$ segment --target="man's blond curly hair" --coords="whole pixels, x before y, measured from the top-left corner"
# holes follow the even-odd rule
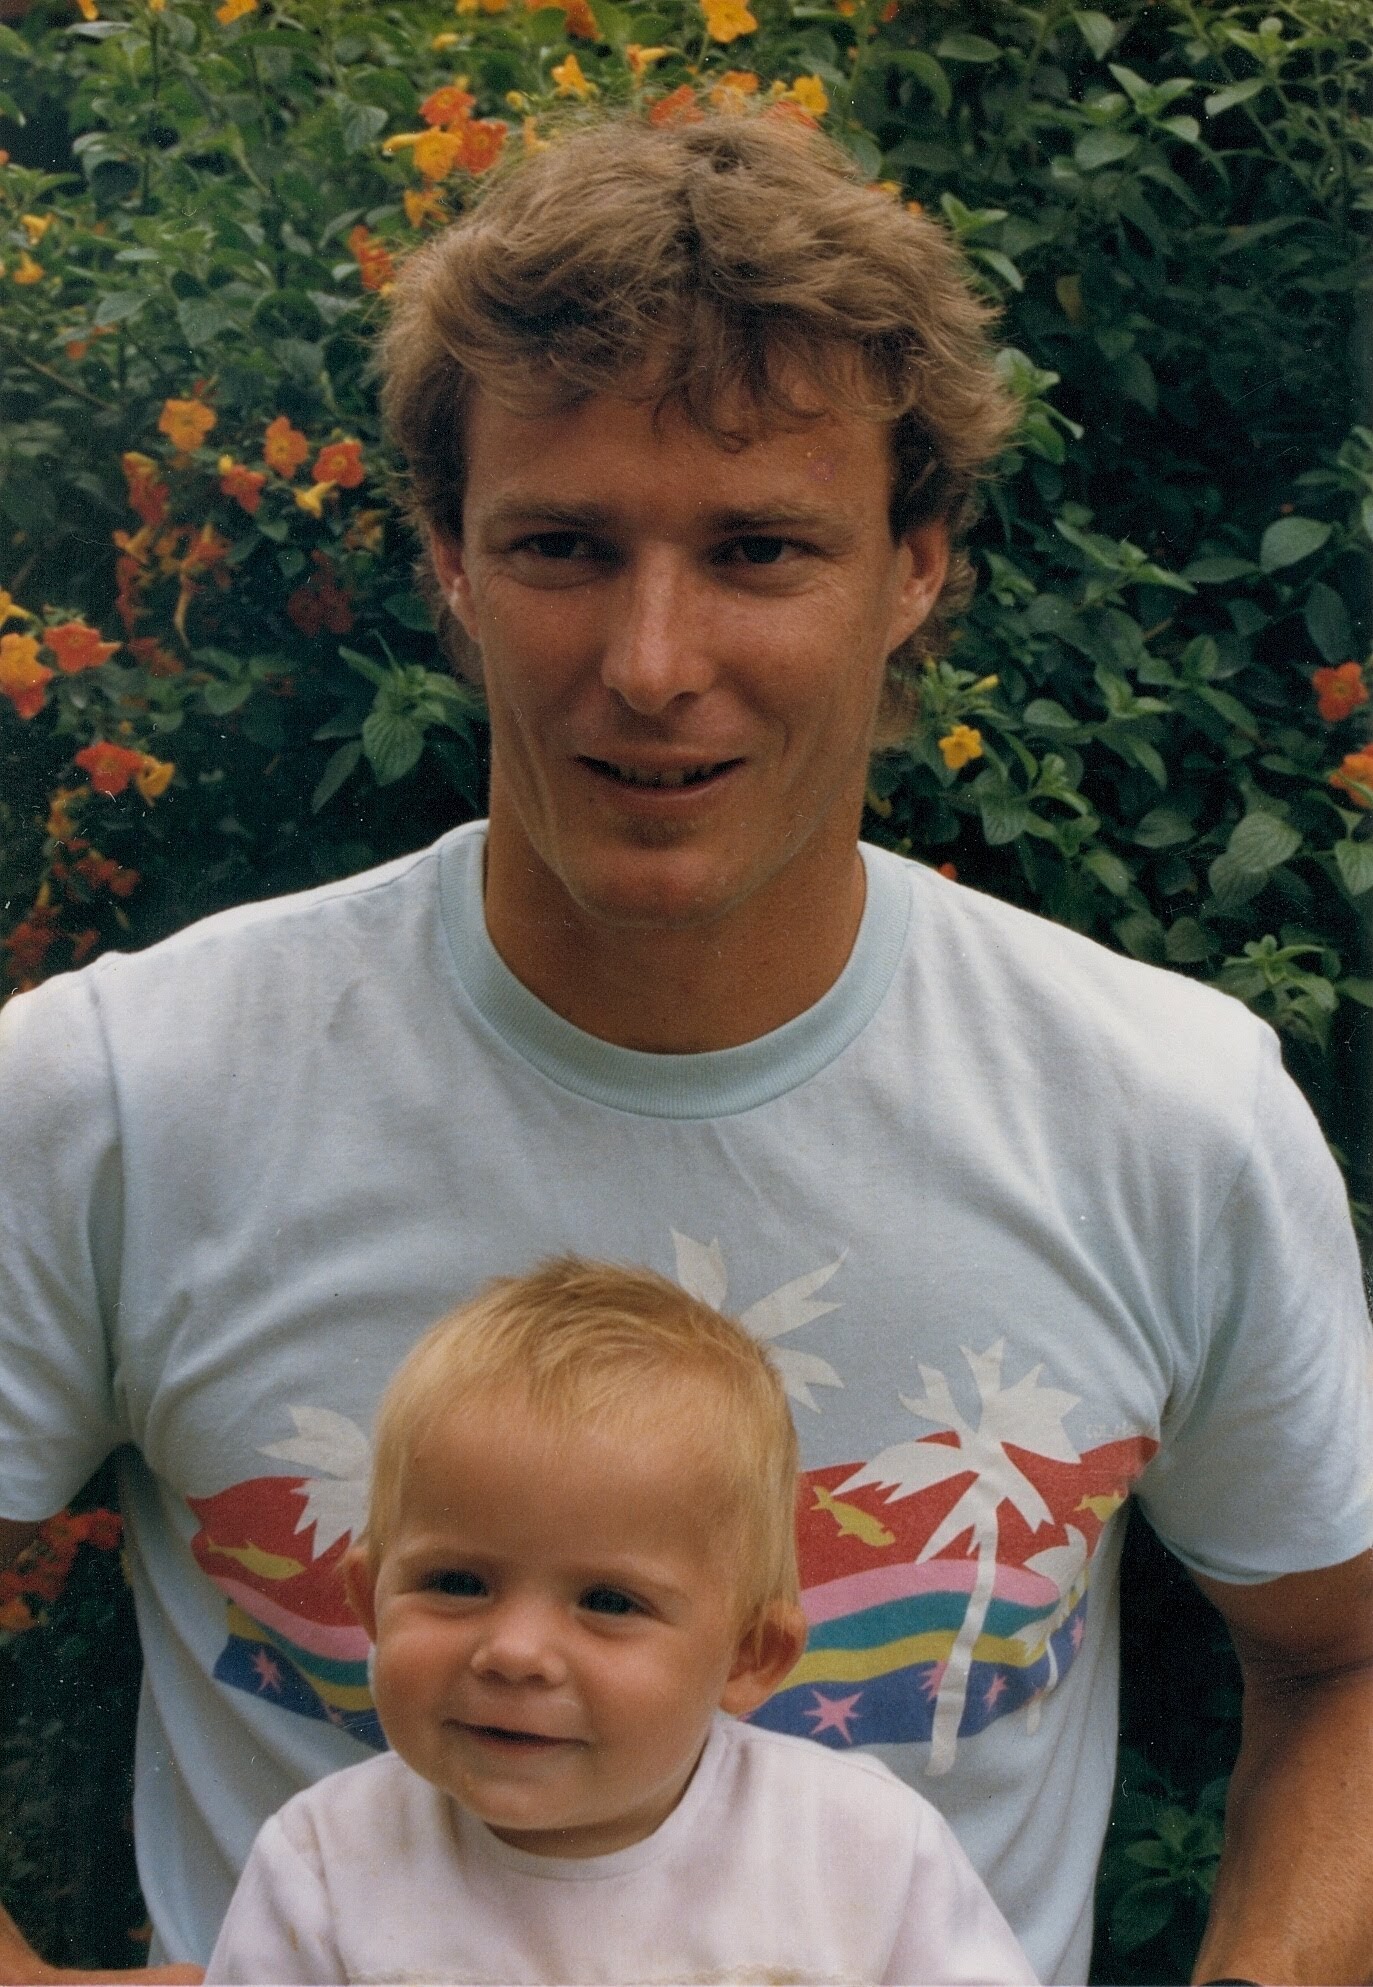
[[[879,738],[891,743],[910,723],[912,683],[921,659],[947,645],[950,622],[971,597],[973,572],[960,544],[974,513],[977,485],[1016,427],[1017,403],[996,373],[989,334],[994,309],[975,289],[963,256],[942,226],[864,183],[851,158],[819,134],[761,112],[656,128],[635,117],[602,118],[499,171],[479,204],[404,263],[381,348],[384,420],[408,463],[411,515],[421,531],[460,537],[466,475],[465,420],[475,389],[521,411],[538,412],[630,388],[660,408],[675,408],[724,446],[743,446],[767,422],[804,421],[819,403],[890,425],[893,469],[889,519],[894,537],[928,520],[945,523],[955,549],[947,581],[928,623],[891,656]]]

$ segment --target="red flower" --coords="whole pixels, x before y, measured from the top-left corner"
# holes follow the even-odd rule
[[[45,629],[43,639],[46,646],[56,657],[59,669],[65,673],[73,674],[99,666],[118,650],[121,644],[102,641],[97,630],[77,619]]]
[[[1340,768],[1328,776],[1329,783],[1346,790],[1356,805],[1362,808],[1373,808],[1373,746],[1366,746],[1359,751],[1345,755]]]
[[[254,471],[226,456],[220,459],[220,492],[227,498],[238,503],[248,515],[255,515],[260,506],[262,489],[267,480],[265,472]]]
[[[123,792],[135,776],[143,769],[144,753],[102,741],[97,741],[75,754],[75,764],[87,773],[92,790],[113,797]]]
[[[691,85],[684,83],[670,93],[656,101],[647,112],[648,123],[655,126],[704,121],[704,116]]]
[[[168,485],[157,477],[157,465],[151,457],[129,450],[121,458],[130,506],[145,525],[160,526],[166,519],[169,497]]]
[[[1349,716],[1356,708],[1369,702],[1369,694],[1359,663],[1351,660],[1333,668],[1317,668],[1310,679],[1316,693],[1319,716],[1327,723],[1334,724]]]
[[[456,83],[439,88],[431,93],[420,106],[420,116],[429,125],[444,128],[450,128],[466,120],[476,101],[475,97]]]
[[[364,224],[358,223],[347,236],[347,246],[359,264],[360,278],[363,289],[373,292],[383,292],[392,282],[396,273],[392,256],[382,241],[371,234]]]
[[[269,467],[289,481],[310,452],[308,438],[293,426],[285,415],[277,415],[267,427],[264,440],[264,457]]]
[[[504,146],[508,127],[502,120],[470,120],[461,127],[459,134],[464,144],[459,163],[470,173],[475,175],[487,171],[496,163]]]
[[[317,550],[312,556],[317,570],[288,597],[285,612],[302,634],[312,638],[325,629],[338,636],[351,632],[353,621],[348,592],[339,586],[328,556]]]
[[[314,482],[331,482],[343,488],[357,488],[366,478],[361,456],[361,445],[356,439],[347,438],[341,441],[330,443],[321,448],[313,465],[312,476]]]

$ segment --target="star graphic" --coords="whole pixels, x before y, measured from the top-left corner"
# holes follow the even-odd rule
[[[259,1691],[280,1693],[282,1682],[281,1670],[275,1659],[262,1648],[253,1653],[252,1666],[258,1680]]]
[[[1071,1630],[1071,1640],[1074,1652],[1080,1650],[1085,1634],[1085,1618],[1080,1614],[1073,1623]]]
[[[325,1705],[325,1719],[332,1725],[341,1727],[344,1722],[342,1714],[335,1705]]]
[[[943,1662],[930,1665],[919,1677],[918,1686],[929,1701],[934,1702],[937,1698],[947,1665]]]
[[[984,1707],[990,1711],[997,1703],[1008,1687],[1007,1680],[1004,1672],[998,1671],[993,1677],[988,1685],[984,1694]]]
[[[810,1736],[817,1737],[823,1732],[833,1729],[846,1744],[852,1741],[850,1726],[856,1715],[862,1692],[856,1692],[846,1698],[828,1698],[816,1689],[813,1706],[807,1708],[805,1715],[814,1721]]]

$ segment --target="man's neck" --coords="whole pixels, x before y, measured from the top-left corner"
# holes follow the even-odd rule
[[[516,888],[504,873],[503,850],[488,846],[485,917],[492,942],[505,964],[537,998],[573,1025],[617,1046],[653,1053],[699,1053],[733,1047],[759,1038],[806,1011],[827,993],[847,964],[861,922],[866,886],[861,855],[853,844],[842,875],[818,878],[806,863],[794,863],[765,890],[713,923],[675,928],[641,924],[608,925],[584,915],[543,872],[536,880],[522,869]]]

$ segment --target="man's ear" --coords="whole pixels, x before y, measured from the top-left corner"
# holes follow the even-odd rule
[[[775,1602],[746,1630],[739,1643],[733,1668],[720,1698],[720,1708],[736,1716],[746,1716],[768,1698],[798,1662],[804,1650],[808,1627],[802,1609],[793,1602]]]
[[[903,576],[887,642],[888,655],[905,642],[928,618],[947,577],[951,554],[948,530],[943,521],[935,520],[913,526],[903,533],[899,543],[909,562]]]
[[[376,1643],[376,1613],[375,1598],[376,1578],[369,1555],[362,1546],[353,1545],[340,1563],[340,1570],[348,1600],[354,1612],[366,1630],[369,1640]]]
[[[479,640],[473,598],[461,540],[445,532],[430,528],[428,535],[429,559],[445,603],[472,642],[476,645]]]

